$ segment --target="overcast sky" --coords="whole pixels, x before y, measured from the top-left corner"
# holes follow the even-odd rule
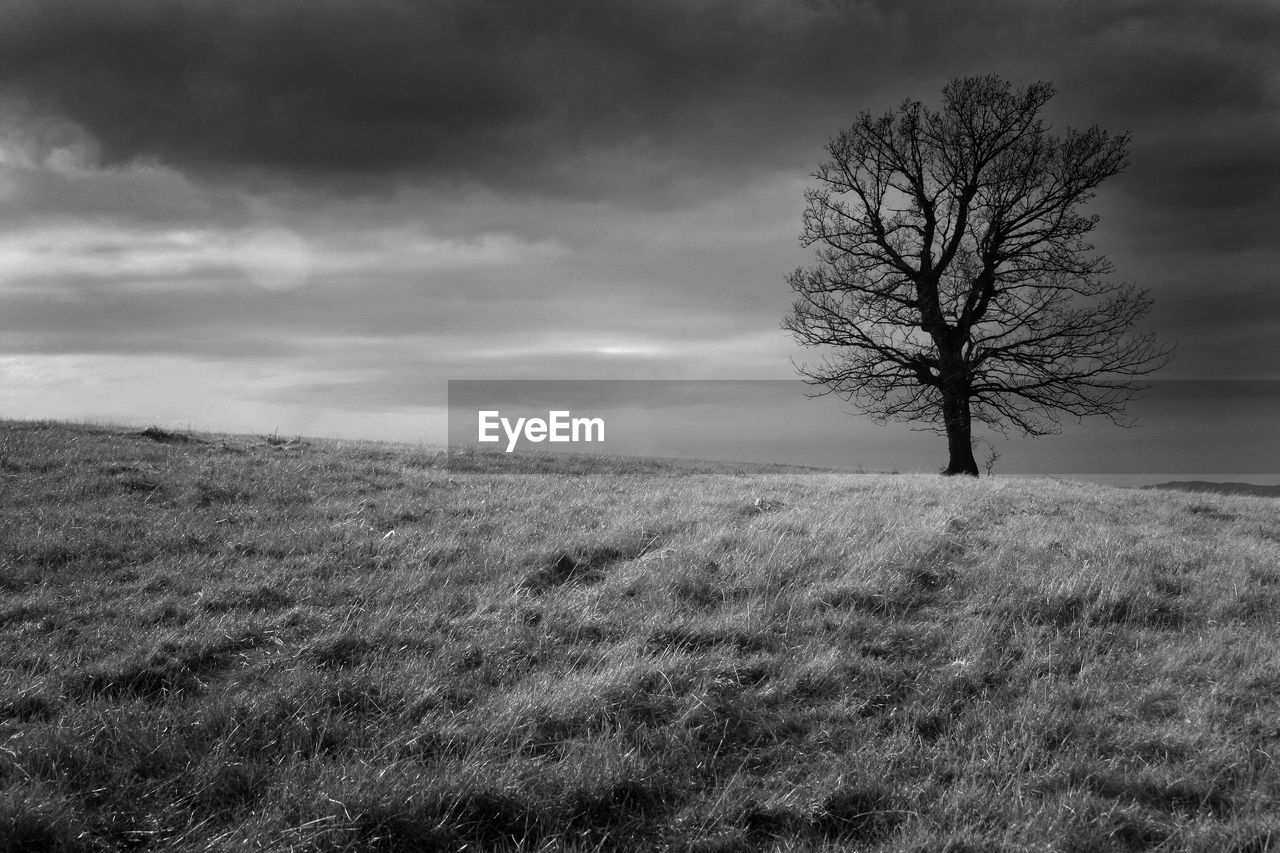
[[[1102,217],[1094,240],[1124,278],[1151,290],[1156,305],[1146,324],[1180,349],[1165,378],[1280,378],[1280,5],[1273,1],[856,2],[852,0],[559,0],[420,2],[377,0],[94,2],[0,0],[0,404],[6,417],[72,417],[236,430],[440,440],[447,378],[790,378],[797,349],[778,325],[792,298],[782,276],[811,257],[797,245],[804,191],[829,139],[864,109],[882,113],[910,95],[931,103],[949,77],[996,72],[1018,85],[1049,79],[1060,91],[1047,110],[1056,129],[1093,125],[1133,133],[1130,169],[1106,183],[1091,209]]]

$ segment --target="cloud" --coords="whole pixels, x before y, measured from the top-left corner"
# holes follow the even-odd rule
[[[48,169],[57,173],[74,173],[84,171],[98,164],[100,152],[97,140],[79,124],[62,116],[45,114],[20,98],[14,98],[0,107],[0,168],[13,169]]]
[[[812,257],[796,245],[803,191],[829,137],[865,109],[880,113],[910,95],[930,102],[953,75],[998,72],[1016,83],[1053,79],[1061,92],[1048,108],[1056,129],[1093,124],[1133,133],[1133,166],[1100,191],[1097,241],[1124,277],[1152,289],[1161,336],[1180,340],[1182,374],[1224,374],[1275,359],[1273,234],[1280,230],[1280,75],[1274,43],[1280,12],[1273,2],[995,0],[975,5],[916,0],[538,0],[383,0],[100,2],[89,0],[0,0],[0,350],[138,366],[155,357],[173,377],[189,362],[217,363],[220,377],[269,366],[283,378],[254,392],[311,405],[404,409],[416,388],[440,386],[446,376],[786,376],[791,346],[777,326],[792,297],[781,276]]]
[[[325,182],[345,193],[415,182],[579,198],[628,197],[633,204],[658,195],[668,207],[766,169],[813,168],[823,142],[865,107],[879,112],[909,95],[931,99],[950,75],[996,71],[1016,80],[1056,78],[1064,92],[1061,111],[1075,124],[1114,120],[1174,141],[1187,112],[1221,114],[1238,127],[1276,107],[1276,54],[1265,33],[1275,33],[1280,16],[1270,3],[1029,3],[999,0],[974,7],[960,4],[761,0],[679,0],[511,3],[498,0],[316,0],[305,5],[248,0],[100,3],[89,0],[10,0],[0,36],[0,74],[8,100],[39,106],[51,127],[78,128],[76,144],[109,165],[151,159],[189,173],[228,175],[260,185]]]
[[[901,16],[873,5],[685,0],[520,3],[474,0],[277,3],[239,2],[97,3],[84,0],[9,2],[0,43],[0,67],[9,96],[34,103],[89,130],[108,165],[149,157],[182,169],[365,180],[406,175],[535,191],[587,195],[623,185],[635,190],[675,177],[690,158],[721,172],[786,161],[797,138],[809,144],[831,131],[831,117],[813,112],[899,75],[885,66],[897,51],[890,38],[904,26]]]
[[[28,289],[73,291],[97,285],[111,286],[117,296],[127,291],[179,289],[247,281],[269,290],[289,290],[306,284],[313,276],[382,275],[411,272],[422,275],[479,268],[505,267],[557,255],[561,250],[553,242],[528,243],[508,233],[481,233],[467,239],[443,238],[409,227],[342,234],[318,234],[307,237],[279,223],[264,222],[227,229],[197,228],[121,228],[80,221],[0,233],[0,285],[8,283],[10,291]]]

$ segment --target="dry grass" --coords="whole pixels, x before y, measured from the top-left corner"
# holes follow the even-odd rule
[[[199,850],[395,851],[506,850],[1264,851],[1280,847],[1280,516],[1269,499],[1119,490],[1061,483],[626,465],[572,465],[531,475],[496,473],[479,457],[446,471],[439,456],[415,448],[155,433],[9,422],[0,438],[0,851]]]

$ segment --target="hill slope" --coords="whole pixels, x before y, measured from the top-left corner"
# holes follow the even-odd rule
[[[440,455],[384,444],[296,443],[17,423],[0,427],[0,850],[919,850],[1270,850],[1280,843],[1280,768],[1280,520],[1266,499],[1133,491],[1060,483],[879,475],[667,471],[521,475],[444,470]]]
[[[1212,493],[1238,495],[1248,495],[1262,497],[1280,497],[1280,486],[1270,485],[1260,485],[1247,483],[1202,481],[1174,481],[1151,485],[1142,487],[1146,489],[1161,489],[1203,493]]]

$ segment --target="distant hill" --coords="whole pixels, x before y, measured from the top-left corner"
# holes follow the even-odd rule
[[[1232,482],[1190,481],[1174,481],[1159,484],[1144,486],[1143,489],[1160,489],[1207,493],[1258,496],[1263,497],[1280,497],[1280,484],[1271,486]]]

